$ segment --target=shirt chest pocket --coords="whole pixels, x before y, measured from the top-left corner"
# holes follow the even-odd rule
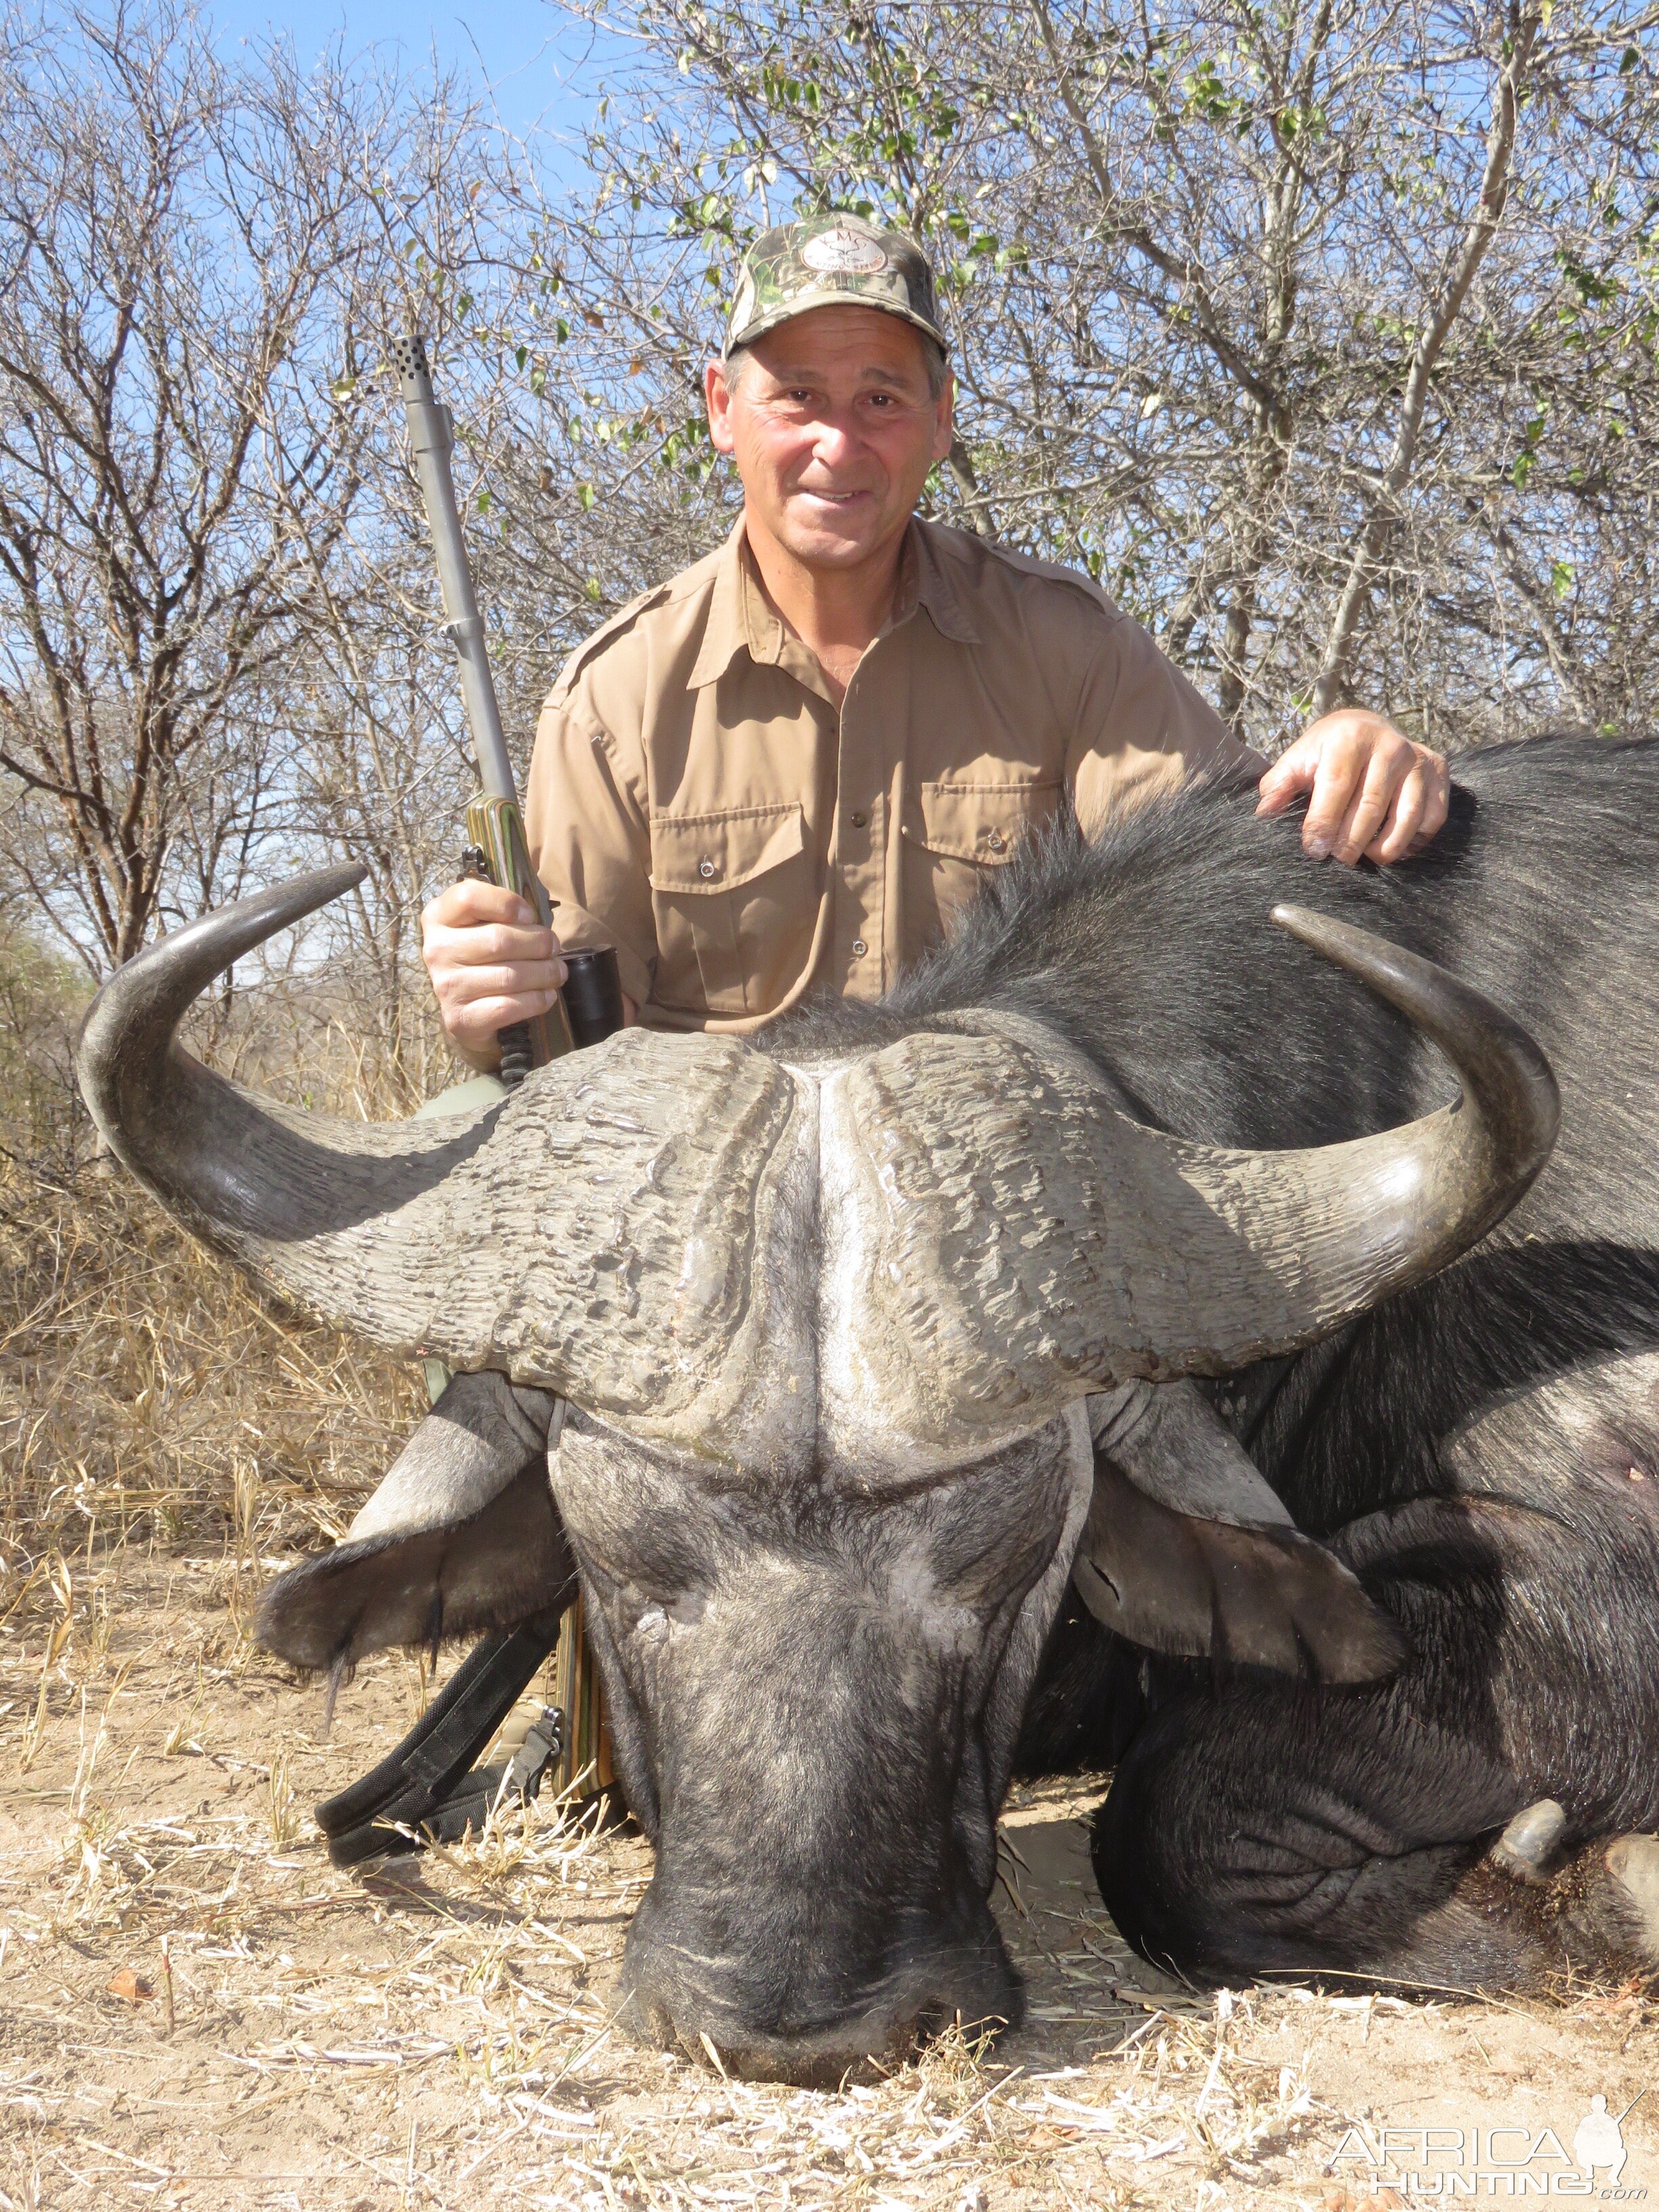
[[[975,782],[942,781],[916,786],[902,827],[905,848],[907,953],[911,956],[940,937],[953,915],[973,898],[986,870],[1006,865],[1031,831],[1056,817],[1063,791],[1060,781]]]
[[[651,882],[659,956],[653,996],[665,1006],[726,1015],[763,1014],[778,1003],[810,945],[814,913],[801,805],[793,803],[693,815],[656,815],[651,818]]]

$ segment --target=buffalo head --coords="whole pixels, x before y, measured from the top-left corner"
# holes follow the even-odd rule
[[[1548,1067],[1505,1016],[1438,969],[1343,924],[1283,908],[1275,918],[1399,1007],[1442,1048],[1463,1079],[1457,1103],[1399,1130],[1301,1152],[1230,1152],[1179,1140],[1132,1119],[1104,1072],[1048,1026],[973,1011],[873,1026],[862,1046],[631,1030],[538,1072],[507,1100],[468,1117],[366,1127],[273,1105],[207,1072],[173,1042],[189,1002],[227,964],[354,882],[339,870],[206,918],[134,960],[100,994],[82,1034],[81,1081],[108,1141],[164,1204],[266,1285],[324,1319],[469,1374],[342,1547],[266,1616],[268,1640],[307,1664],[545,1611],[579,1571],[628,1799],[656,1847],[656,1873],[631,1929],[626,1969],[635,2022],[757,2072],[822,2075],[943,2019],[1010,2020],[1018,1992],[989,1912],[995,1818],[1041,1649],[1071,1573],[1103,1619],[1164,1650],[1201,1650],[1222,1634],[1238,1655],[1356,1680],[1387,1671],[1398,1641],[1334,1559],[1304,1538],[1185,1377],[1222,1374],[1310,1343],[1468,1249],[1512,1205],[1549,1152],[1557,1108]],[[550,1483],[526,1454],[556,1409]]]

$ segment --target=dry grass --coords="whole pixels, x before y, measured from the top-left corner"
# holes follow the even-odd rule
[[[212,1618],[210,1560],[153,1563],[131,1576],[117,1650],[102,1664],[58,1668],[33,1790],[50,1808],[30,1849],[8,1855],[0,1895],[10,1983],[0,2097],[14,2132],[0,2186],[12,2203],[80,2206],[118,2191],[171,2202],[451,2204],[942,2207],[1142,2202],[1152,2172],[1182,2193],[1236,2172],[1265,2179],[1307,2138],[1314,2117],[1304,2053],[1256,2051],[1254,2008],[1151,1991],[1074,1870],[1044,1877],[1036,1846],[1081,1837],[1059,1794],[1031,1797],[1005,1868],[1004,1914],[1036,1998],[1033,2026],[999,2051],[954,2033],[889,2077],[826,2094],[728,2081],[682,2058],[633,2050],[612,2023],[609,1977],[650,1863],[637,1838],[596,1834],[567,1806],[499,1818],[479,1840],[362,1880],[335,1873],[278,1808],[363,1759],[415,1710],[420,1686],[397,1661],[367,1669],[338,1747],[307,1734],[317,1708],[270,1677]],[[189,1719],[161,1732],[169,1705],[185,1697]]]
[[[223,1614],[224,1558],[189,1549],[130,1568],[118,1628],[104,1656],[53,1664],[43,1737],[0,1856],[0,2204],[78,2208],[126,2201],[200,2206],[606,2208],[846,2206],[862,2212],[971,2212],[1000,2207],[1361,2205],[1329,2163],[1351,2122],[1445,2120],[1452,2089],[1466,2121],[1547,2119],[1568,2137],[1595,2089],[1626,2104],[1650,2075],[1656,2039],[1640,1991],[1606,1993],[1571,2008],[1425,2004],[1277,1988],[1201,1996],[1160,1980],[1127,1953],[1090,1885],[1079,1814],[1098,1784],[1022,1792],[1006,1814],[1000,1916],[1032,1995],[1028,2027],[993,2049],[955,2033],[889,2075],[823,2094],[727,2081],[684,2057],[635,2050],[613,2022],[611,1975],[650,1858],[637,1837],[596,1834],[558,1805],[498,1819],[477,1841],[361,1878],[330,1869],[301,1808],[406,1726],[422,1693],[416,1669],[391,1659],[365,1669],[331,1746],[315,1736],[320,1706],[246,1652]],[[15,1754],[17,1707],[0,1724],[0,1760]]]
[[[0,1608],[22,1601],[17,1579],[42,1598],[104,1546],[164,1546],[206,1535],[222,1537],[246,1560],[305,1538],[336,1537],[409,1428],[420,1402],[417,1378],[344,1336],[277,1316],[256,1301],[239,1275],[181,1232],[118,1168],[94,1161],[62,1181],[17,1163],[0,1163]]]
[[[1285,1988],[1200,1996],[1157,1978],[1127,1952],[1094,1893],[1079,1816],[1100,1790],[1078,1782],[1024,1792],[1007,1809],[999,1912],[1031,1993],[1028,2026],[994,2048],[952,2034],[892,2074],[824,2094],[730,2081],[686,2058],[635,2050],[613,2022],[611,1976],[650,1856],[632,1834],[597,1835],[565,1806],[498,1818],[479,1840],[362,1877],[329,1868],[308,1808],[389,1747],[429,1689],[420,1664],[395,1656],[367,1666],[325,1741],[319,1696],[263,1658],[245,1633],[254,1592],[275,1569],[337,1534],[419,1410],[417,1382],[338,1337],[271,1316],[117,1174],[36,1172],[13,1162],[0,1175],[0,2212],[125,2203],[359,2212],[386,2207],[848,2207],[851,2212],[978,2212],[1006,2206],[1352,2207],[1377,2203],[1373,2176],[1330,2164],[1347,2124],[1551,2124],[1567,2140],[1595,2091],[1618,2110],[1659,2074],[1659,2033],[1641,1989],[1577,1994],[1559,2008],[1325,1996]],[[1635,2185],[1659,2183],[1656,2125],[1639,2106],[1627,2127]]]

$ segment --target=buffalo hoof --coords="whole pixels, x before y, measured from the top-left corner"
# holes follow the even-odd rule
[[[1647,1963],[1659,1962],[1659,1836],[1635,1834],[1619,1838],[1605,1852],[1603,1863],[1608,1882],[1616,1897],[1620,1914],[1633,1936],[1629,1947]]]
[[[1566,1825],[1565,1811],[1559,1802],[1548,1798],[1535,1802],[1510,1820],[1489,1854],[1492,1864],[1530,1886],[1541,1887],[1548,1881],[1552,1863]]]
[[[1568,1909],[1569,1922],[1590,1935],[1619,1961],[1634,1960],[1649,1970],[1659,1966],[1659,1836],[1632,1832],[1586,1854],[1582,1865],[1582,1894]]]

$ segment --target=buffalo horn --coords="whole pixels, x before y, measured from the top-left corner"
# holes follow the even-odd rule
[[[1559,1121],[1559,1093],[1547,1060],[1531,1037],[1495,1004],[1437,965],[1361,928],[1302,908],[1280,904],[1272,913],[1275,923],[1364,982],[1434,1042],[1462,1077],[1462,1096],[1436,1113],[1379,1134],[1304,1151],[1231,1152],[1182,1146],[1182,1179],[1203,1197],[1225,1233],[1186,1279],[1189,1311],[1179,1364],[1213,1371],[1238,1368],[1260,1354],[1315,1341],[1387,1297],[1429,1279],[1486,1236],[1522,1196],[1550,1157]]]
[[[665,1419],[707,1400],[729,1367],[740,1386],[775,1358],[799,1360],[759,1313],[749,1284],[757,1185],[794,1108],[789,1079],[737,1039],[693,1037],[670,1048],[639,1028],[538,1070],[506,1099],[463,1115],[383,1124],[333,1119],[259,1098],[201,1066],[176,1042],[176,1028],[204,984],[253,947],[355,886],[361,870],[325,871],[204,918],[153,945],[110,979],[88,1013],[76,1059],[83,1093],[112,1149],[173,1212],[264,1285],[306,1310],[395,1351],[430,1352],[459,1370],[493,1370],[605,1412],[653,1409]]]
[[[175,1033],[193,1000],[214,977],[273,935],[356,887],[367,871],[349,865],[319,872],[206,916],[163,938],[116,972],[93,1002],[77,1043],[77,1077],[94,1119],[114,1152],[149,1189],[205,1241],[238,1260],[258,1279],[324,1317],[398,1346],[424,1344],[430,1310],[427,1291],[447,1243],[453,1259],[457,1224],[443,1221],[434,1196],[447,1175],[476,1152],[495,1115],[368,1125],[289,1108],[252,1094],[204,1066],[179,1046]]]
[[[1502,1010],[1436,965],[1360,929],[1299,908],[1277,908],[1273,919],[1398,1009],[1444,1053],[1462,1085],[1453,1103],[1406,1125],[1354,1140],[1285,1151],[1227,1150],[1173,1135],[1127,1115],[1097,1067],[1048,1024],[1011,1012],[973,1013],[936,1032],[908,1036],[853,1066],[825,1114],[867,1161],[857,1348],[863,1397],[902,1407],[913,1433],[933,1448],[955,1449],[972,1431],[990,1438],[1052,1415],[1081,1389],[1233,1371],[1318,1341],[1389,1296],[1431,1277],[1480,1241],[1522,1196],[1548,1157],[1559,1117],[1557,1088],[1544,1054]]]

